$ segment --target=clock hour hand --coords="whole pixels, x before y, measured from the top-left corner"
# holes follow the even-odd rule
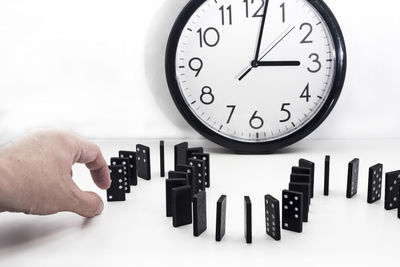
[[[258,39],[255,56],[254,61],[258,61],[259,59],[260,50],[263,36],[265,24],[267,11],[268,10],[269,0],[265,0],[265,7],[264,5],[263,15],[260,28]]]
[[[276,66],[300,66],[300,61],[261,61],[257,62],[258,67]]]

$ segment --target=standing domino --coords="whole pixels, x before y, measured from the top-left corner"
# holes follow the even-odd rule
[[[347,188],[346,198],[351,198],[357,194],[358,188],[358,184],[359,166],[359,162],[360,162],[358,158],[354,159],[348,164],[348,171]]]
[[[397,209],[399,206],[399,201],[400,181],[400,169],[399,171],[395,171],[387,173],[386,172],[385,181],[385,209],[388,210]]]
[[[136,147],[137,157],[136,161],[137,165],[137,176],[146,180],[151,180],[151,176],[150,157],[150,148],[146,146],[138,144]]]
[[[223,238],[225,234],[226,222],[226,211],[227,199],[226,195],[222,195],[217,202],[216,222],[216,241],[220,242]]]
[[[324,196],[328,196],[329,195],[329,191],[330,175],[330,156],[326,156],[325,158],[324,181]]]
[[[302,193],[286,190],[282,190],[282,229],[283,229],[300,233],[302,232],[303,220],[303,197]]]
[[[119,157],[122,158],[128,158],[128,162],[129,174],[130,185],[135,186],[137,185],[137,177],[136,158],[136,152],[128,151],[119,151]]]
[[[172,189],[172,207],[173,227],[179,227],[185,225],[192,224],[192,199],[191,190],[190,186],[186,186],[178,187]]]
[[[245,239],[247,244],[251,244],[252,242],[252,204],[250,198],[251,197],[245,196],[244,199],[244,207],[245,225]]]
[[[279,205],[280,205],[279,201],[270,195],[266,195],[264,199],[265,203],[265,207],[266,229],[266,233],[270,236],[277,241],[281,240],[280,216],[280,210]]]
[[[202,191],[198,193],[193,197],[193,232],[194,236],[198,237],[199,236],[207,229],[207,219],[206,198],[206,191]]]
[[[111,165],[115,166],[116,165],[121,165],[123,166],[124,184],[125,191],[126,193],[130,193],[131,192],[130,183],[130,175],[129,162],[129,158],[111,158],[110,161],[111,161]]]
[[[377,164],[369,168],[368,192],[368,195],[367,200],[369,204],[375,203],[381,199],[382,185],[383,169],[383,165],[381,164]]]
[[[165,154],[164,141],[160,141],[160,175],[161,177],[165,177]]]
[[[115,165],[113,166],[109,166],[110,175],[111,179],[111,185],[109,189],[107,189],[107,201],[110,202],[121,201],[125,201],[126,197],[125,196],[124,181],[123,166],[121,165]]]
[[[311,185],[311,198],[315,197],[314,196],[314,182],[315,176],[314,178],[315,172],[315,164],[312,162],[304,159],[300,159],[299,162],[299,167],[303,168],[307,168],[310,169]]]
[[[188,150],[188,142],[184,142],[174,146],[174,164],[175,166],[180,165],[184,165],[187,163],[186,152],[187,148]]]

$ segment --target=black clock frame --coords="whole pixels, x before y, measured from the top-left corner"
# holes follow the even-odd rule
[[[270,153],[293,144],[301,140],[313,132],[328,116],[336,104],[342,91],[346,75],[347,59],[345,43],[343,35],[339,25],[334,15],[327,5],[321,0],[307,0],[320,14],[329,28],[335,45],[337,61],[336,62],[336,70],[335,77],[330,94],[320,110],[308,123],[298,130],[289,135],[273,141],[251,143],[234,140],[219,134],[211,129],[200,121],[187,105],[182,94],[178,84],[175,65],[178,42],[186,24],[194,13],[206,0],[191,0],[182,11],[178,17],[173,27],[169,37],[166,53],[166,59],[165,64],[167,80],[170,92],[175,104],[182,115],[189,124],[197,131],[206,138],[222,146],[239,153],[248,153],[253,154]]]

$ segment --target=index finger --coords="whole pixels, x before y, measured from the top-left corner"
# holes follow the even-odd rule
[[[78,139],[78,144],[77,148],[75,152],[75,163],[81,163],[85,164],[90,171],[92,177],[95,183],[99,188],[103,189],[107,189],[110,187],[111,183],[110,175],[108,166],[105,160],[99,147],[95,144],[89,141],[79,138]]]

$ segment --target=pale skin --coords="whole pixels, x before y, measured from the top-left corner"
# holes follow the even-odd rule
[[[96,193],[82,191],[72,179],[72,166],[76,163],[85,164],[88,169],[95,184],[102,189],[108,189],[111,184],[109,169],[99,147],[93,143],[85,140],[72,134],[60,131],[48,130],[29,134],[0,149],[0,212],[20,212],[35,215],[48,215],[60,212],[72,212],[90,218],[100,214],[103,210],[104,206],[102,199]]]

